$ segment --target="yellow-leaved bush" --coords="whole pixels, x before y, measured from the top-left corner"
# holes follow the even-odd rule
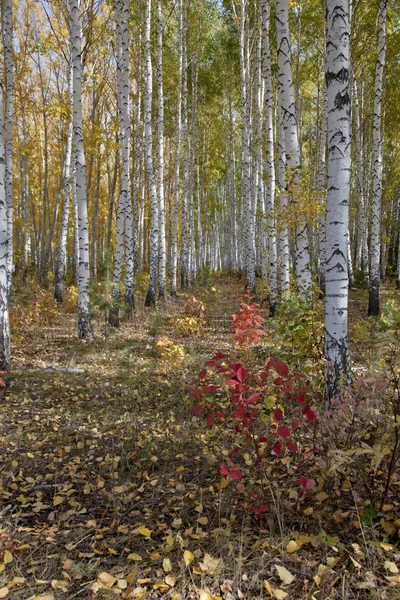
[[[184,348],[173,341],[164,336],[159,339],[156,345],[157,349],[160,359],[164,366],[170,369],[180,369],[184,366],[185,356]]]

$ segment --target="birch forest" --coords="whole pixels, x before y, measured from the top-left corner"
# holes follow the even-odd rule
[[[0,598],[47,600],[82,598],[237,600],[390,600],[400,597],[400,39],[400,3],[395,0],[0,0]]]

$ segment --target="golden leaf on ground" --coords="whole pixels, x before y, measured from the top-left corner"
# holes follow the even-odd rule
[[[53,500],[53,505],[56,506],[60,505],[65,500],[60,496],[55,496]]]
[[[299,548],[299,546],[296,541],[292,540],[290,540],[286,547],[287,552],[290,553],[296,552]]]
[[[199,600],[222,600],[222,598],[221,597],[212,595],[208,590],[200,590]]]
[[[177,579],[177,575],[173,573],[171,573],[165,577],[165,581],[168,586],[173,587],[174,587]]]
[[[213,558],[210,554],[206,553],[203,560],[200,564],[201,569],[210,575],[216,575],[220,572],[220,568],[222,565],[222,558]]]
[[[169,558],[165,558],[163,561],[163,567],[164,571],[168,572],[172,571],[172,564],[170,559]]]
[[[0,588],[0,598],[4,598],[8,595],[9,591],[9,589],[6,585],[5,587]]]
[[[103,572],[98,576],[97,581],[104,585],[105,587],[110,588],[116,583],[117,579],[117,578],[106,572]]]
[[[136,532],[143,536],[149,538],[151,537],[152,531],[145,527],[142,527]]]
[[[5,565],[10,564],[13,560],[13,556],[11,552],[7,550],[6,550],[4,554],[3,561]]]
[[[189,566],[192,561],[193,561],[195,557],[193,553],[188,550],[185,550],[183,555],[184,561],[186,566]]]
[[[288,585],[292,583],[295,578],[295,576],[289,572],[286,568],[280,565],[274,565],[278,572],[278,574],[280,578],[284,585]]]
[[[389,561],[385,561],[384,564],[385,569],[390,571],[391,573],[396,574],[400,571],[399,570],[397,566],[394,562]]]
[[[157,579],[153,586],[153,589],[156,590],[164,590],[168,588],[168,586],[165,582],[160,579]]]
[[[288,594],[284,591],[280,589],[275,589],[273,593],[275,598],[278,600],[285,600],[288,596]]]
[[[143,560],[142,559],[142,556],[136,553],[130,553],[127,558],[130,560],[139,561]]]
[[[67,592],[68,588],[68,582],[64,580],[58,580],[54,579],[51,581],[51,585],[53,589],[58,590],[62,590],[63,592]]]
[[[126,578],[127,583],[130,584],[131,584],[135,577],[136,577],[137,573],[138,572],[134,569],[133,569]]]

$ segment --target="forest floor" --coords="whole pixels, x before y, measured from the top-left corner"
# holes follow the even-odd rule
[[[322,400],[321,303],[310,309],[296,326],[296,307],[289,305],[273,327],[266,321],[267,338],[240,352],[230,331],[230,315],[237,310],[236,298],[243,293],[243,280],[224,276],[210,278],[156,310],[145,309],[139,292],[135,317],[115,331],[107,327],[101,308],[96,309],[94,339],[86,343],[77,340],[75,314],[54,306],[50,295],[22,287],[13,298],[13,368],[0,399],[0,598],[51,600],[80,598],[173,599],[223,600],[264,598],[317,600],[386,599],[400,598],[400,510],[400,468],[393,471],[388,492],[382,501],[396,430],[389,424],[394,399],[388,392],[386,424],[372,420],[370,411],[351,431],[352,444],[339,443],[309,465],[317,486],[305,491],[298,483],[299,463],[271,454],[270,483],[253,474],[252,457],[244,455],[249,472],[240,482],[221,477],[220,467],[237,443],[234,430],[208,426],[202,414],[194,416],[197,399],[190,394],[190,384],[208,359],[220,351],[257,369],[270,359],[284,360],[289,369],[304,372],[315,406]],[[398,335],[389,334],[365,317],[366,291],[353,292],[351,308],[352,353],[355,370],[363,381],[376,381],[386,369],[397,369]],[[183,336],[175,325],[191,295],[205,304],[206,318],[198,335]],[[250,507],[256,491],[264,490],[269,508],[259,514]],[[173,342],[170,362],[161,359],[156,344],[164,336]],[[44,372],[54,366],[69,369],[73,372]],[[394,318],[389,309],[385,319]]]

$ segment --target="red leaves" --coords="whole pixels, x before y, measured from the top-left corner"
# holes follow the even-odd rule
[[[291,452],[298,452],[298,447],[296,443],[292,442],[287,442],[286,444],[286,448]]]
[[[280,435],[282,438],[286,438],[290,437],[291,433],[290,429],[286,426],[279,426],[277,431],[279,436]]]
[[[306,490],[310,490],[314,488],[316,485],[316,483],[314,479],[307,479],[306,477],[302,476],[300,478],[300,484],[302,488]]]
[[[270,360],[267,364],[265,368],[267,372],[272,368],[282,377],[287,377],[289,373],[289,369],[287,364],[281,361],[275,360]]]
[[[248,294],[238,299],[239,305],[240,306],[237,313],[231,316],[233,323],[231,326],[231,331],[234,331],[236,339],[240,347],[257,342],[263,337],[267,335],[260,327],[262,326],[265,320],[260,314],[264,312],[257,303],[248,303],[252,299]]]
[[[283,416],[283,414],[282,410],[278,409],[274,412],[273,418],[274,416],[274,420],[278,422],[282,420]]]
[[[243,476],[242,472],[240,470],[239,465],[234,465],[230,468],[226,465],[221,463],[220,467],[220,471],[223,476],[228,477],[229,477],[234,480],[241,480]]]

